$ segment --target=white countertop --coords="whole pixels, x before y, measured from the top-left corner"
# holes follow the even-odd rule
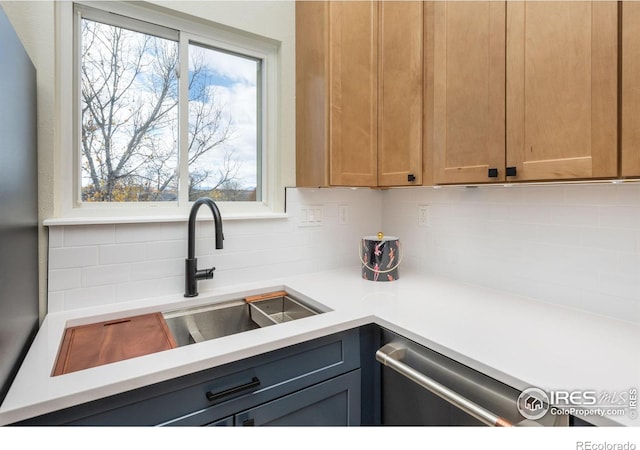
[[[640,327],[588,313],[544,303],[485,288],[457,282],[444,278],[419,275],[403,268],[399,280],[392,282],[373,282],[360,279],[360,267],[342,269],[216,289],[189,300],[179,295],[47,315],[0,409],[0,425],[6,424],[245,358],[311,339],[374,322],[468,365],[518,389],[535,386],[547,390],[594,390],[598,392],[626,392],[631,388],[640,388]],[[145,313],[229,300],[239,293],[243,296],[283,288],[329,307],[333,311],[300,320],[238,334],[55,377],[51,374],[65,327]],[[627,415],[619,417],[584,417],[595,424],[639,426],[640,420]]]

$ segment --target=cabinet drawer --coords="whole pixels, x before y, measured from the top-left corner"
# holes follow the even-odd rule
[[[355,371],[339,376],[256,407],[236,415],[235,420],[236,426],[355,426],[360,425],[360,369]]]
[[[359,330],[350,330],[274,351],[243,360],[185,376],[39,417],[25,422],[30,425],[50,425],[61,424],[84,425],[198,425],[210,423],[266,402],[358,368],[360,363]]]

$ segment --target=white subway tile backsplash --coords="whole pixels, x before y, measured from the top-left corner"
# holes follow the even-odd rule
[[[134,244],[125,244],[105,245],[99,247],[99,259],[100,265],[109,265],[123,263],[143,261],[147,260],[147,249],[150,244],[144,243],[136,243]]]
[[[288,189],[288,217],[268,220],[224,220],[224,248],[216,251],[213,221],[201,218],[196,224],[195,250],[199,268],[216,267],[215,279],[198,282],[201,291],[211,287],[263,279],[357,264],[357,243],[361,235],[380,232],[381,216],[381,197],[378,191],[367,189]],[[51,227],[49,285],[51,308],[70,309],[105,303],[125,302],[146,297],[182,293],[184,289],[184,260],[187,255],[187,222],[181,222]],[[298,226],[296,204],[316,204],[321,206],[324,215],[322,226],[302,228]],[[348,226],[338,224],[338,205],[347,205],[350,213]]]
[[[196,222],[196,235],[200,238],[209,237],[213,237],[215,234],[215,228],[212,220],[201,220]],[[189,227],[185,224],[181,224],[182,228],[183,228],[185,233],[183,239],[187,239],[188,235],[187,228]],[[224,225],[224,219],[223,221],[223,227]]]
[[[556,205],[552,206],[546,207],[549,219],[549,223],[553,225],[570,226],[599,226],[599,218],[597,214],[594,214],[594,209],[592,206],[572,205]]]
[[[427,273],[435,273],[508,291],[544,301],[581,309],[640,324],[640,183],[617,184],[604,183],[599,185],[497,186],[468,189],[445,187],[438,189],[416,189],[410,196],[399,190],[384,191],[382,225],[386,232],[400,237],[409,249],[407,263]],[[416,226],[407,213],[421,204],[430,204],[430,226],[421,228]]]
[[[224,249],[215,250],[213,221],[200,219],[197,224],[196,254],[199,268],[216,266],[215,278],[198,283],[201,292],[214,287],[354,265],[358,265],[358,243],[362,237],[380,232],[399,237],[404,249],[403,266],[412,267],[425,274],[438,274],[573,308],[577,308],[640,324],[640,184],[606,184],[597,185],[512,186],[412,188],[377,191],[369,189],[287,189],[287,218],[271,220],[224,220]],[[49,311],[57,311],[183,292],[184,286],[184,261],[187,251],[187,222],[51,227],[49,234]],[[314,227],[298,227],[298,205],[319,205],[323,212],[323,225]],[[418,226],[418,205],[429,205],[429,226]],[[348,225],[340,224],[338,211],[341,204],[349,207]]]
[[[83,226],[75,225],[77,226],[65,228],[64,233],[64,247],[93,246],[105,244],[111,244],[115,242],[114,237],[114,225],[87,225]]]
[[[618,253],[620,254],[615,254],[618,258],[618,268],[620,273],[632,276],[640,277],[640,254],[636,253]],[[640,293],[637,294],[640,296]]]
[[[524,203],[522,204],[510,204],[507,212],[509,221],[517,223],[517,222],[531,224],[547,224],[551,222],[551,210],[540,205],[533,205]]]
[[[169,223],[162,223],[134,224],[119,224],[115,226],[115,243],[135,243],[153,241],[178,240],[184,240],[187,236],[187,226],[181,222],[173,222]]]
[[[636,246],[636,231],[629,229],[603,228],[582,228],[580,231],[581,243],[583,247],[623,252]]]
[[[640,206],[624,205],[626,206],[603,206],[598,209],[599,220],[599,224],[601,227],[612,228],[622,228],[637,229],[640,223]]]
[[[565,188],[560,189],[556,186],[530,186],[524,190],[520,187],[515,188],[523,191],[523,202],[530,205],[533,204],[544,205],[561,204],[565,202]]]
[[[114,303],[115,295],[115,285],[107,285],[95,287],[86,288],[64,291],[64,310],[70,310],[98,306],[109,303]]]
[[[172,258],[187,258],[187,244],[186,240],[158,241],[145,243],[143,248],[144,260],[149,261]],[[214,247],[212,246],[210,252],[213,251]]]
[[[155,297],[184,292],[184,276],[177,276],[175,277],[167,277],[150,280],[133,281],[126,283],[120,283],[113,285],[114,289],[114,294],[110,302],[124,302],[144,298]]]
[[[295,229],[293,221],[284,219],[275,219],[271,220],[257,220],[229,221],[224,224],[224,231],[225,241],[228,237],[235,236],[243,236],[248,235],[290,232]]]
[[[129,265],[125,264],[116,264],[112,265],[104,265],[82,268],[82,288],[106,285],[111,285],[123,283],[129,281],[131,271]]]
[[[131,280],[151,280],[169,277],[183,276],[185,269],[185,258],[179,259],[171,259],[148,261],[133,263],[129,265],[131,271],[130,274]]]
[[[61,312],[65,310],[64,303],[65,291],[61,291],[53,292],[49,291],[47,301],[47,312],[50,313]]]
[[[72,269],[63,269],[51,270],[49,274],[48,284],[49,292],[62,291],[72,289],[76,289],[81,287],[81,277],[82,269],[78,268]]]
[[[580,246],[584,228],[570,226],[548,225],[534,225],[530,236],[528,236],[526,240],[547,244],[561,246]]]
[[[604,294],[636,302],[640,302],[640,277],[621,273],[600,273],[599,285],[597,291]]]
[[[212,254],[214,252],[216,243],[214,237],[209,237],[207,238],[197,238],[195,241],[195,245],[194,249],[196,258],[202,255]],[[187,249],[187,245],[183,245],[179,247],[181,248],[175,247],[172,252],[176,256],[181,256],[185,258],[187,257],[188,250]],[[225,239],[225,242],[229,239]],[[164,249],[160,249],[161,252]],[[216,251],[217,254],[220,251]]]
[[[618,190],[616,186],[612,184],[610,185],[598,185],[594,186],[586,185],[569,185],[565,187],[565,196],[567,204],[572,205],[601,206],[599,205],[612,205],[618,203]]]
[[[481,188],[483,193],[483,202],[496,203],[522,203],[524,200],[524,196],[525,190],[512,186],[505,187],[501,186],[493,186],[491,187]]]
[[[580,270],[587,270],[594,274],[601,272],[617,272],[619,267],[618,260],[619,253],[614,251],[600,249],[596,248],[576,247],[572,248],[563,248],[559,259],[567,266]]]
[[[48,229],[48,244],[49,248],[58,248],[63,247],[63,241],[64,229],[61,227],[54,227]]]
[[[49,270],[71,268],[78,268],[96,265],[98,262],[98,247],[64,247],[60,248],[51,248],[49,251]]]
[[[617,203],[623,205],[627,205],[638,206],[640,203],[640,184],[636,182],[637,183],[620,184],[614,185],[617,196]]]

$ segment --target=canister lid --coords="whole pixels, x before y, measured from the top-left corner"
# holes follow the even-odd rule
[[[383,235],[382,239],[377,237],[379,236],[375,236],[371,235],[372,236],[364,236],[363,238],[364,240],[373,241],[395,241],[399,240],[399,238],[394,236],[389,236]]]

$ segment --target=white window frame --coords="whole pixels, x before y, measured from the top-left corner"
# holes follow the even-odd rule
[[[279,73],[280,67],[279,42],[226,26],[200,20],[190,21],[184,14],[170,15],[156,8],[149,8],[124,2],[106,1],[57,2],[56,15],[56,30],[58,41],[58,64],[56,69],[57,89],[57,108],[56,128],[59,132],[60,157],[56,183],[61,194],[54,213],[61,223],[97,223],[115,221],[137,222],[182,220],[188,215],[192,202],[188,202],[188,193],[182,188],[188,178],[188,166],[180,164],[179,197],[177,202],[81,202],[81,152],[79,144],[80,128],[80,68],[74,53],[78,47],[73,40],[81,40],[77,28],[80,22],[79,14],[74,12],[74,5],[99,11],[99,14],[114,14],[127,18],[150,23],[151,30],[154,25],[179,31],[180,54],[192,42],[257,58],[262,61],[260,100],[262,106],[260,143],[261,151],[258,157],[261,173],[257,175],[261,184],[261,200],[253,202],[217,202],[224,219],[284,217],[285,190],[280,162],[280,92]],[[188,121],[188,93],[184,88],[187,82],[181,76],[178,83],[185,83],[180,88],[179,121]],[[186,142],[187,127],[180,126],[180,142]],[[188,66],[188,58],[183,57],[179,64]],[[112,16],[110,22],[118,26],[117,19]],[[69,76],[69,67],[73,68],[74,77]]]

